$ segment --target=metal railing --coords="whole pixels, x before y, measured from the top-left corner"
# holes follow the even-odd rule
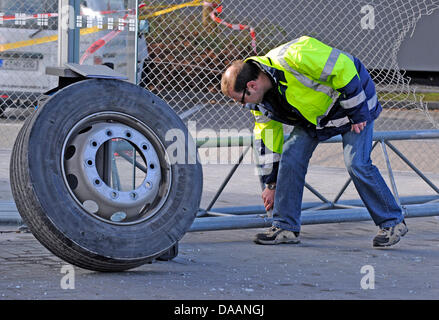
[[[439,130],[426,130],[422,131],[405,131],[375,132],[373,148],[380,143],[386,164],[392,191],[406,218],[433,216],[439,215],[439,188],[400,151],[390,142],[405,140],[422,140],[439,139]],[[257,228],[271,226],[272,219],[262,206],[231,207],[213,209],[215,203],[241,163],[243,158],[252,145],[252,136],[247,137],[238,137],[211,139],[208,144],[202,139],[197,141],[198,147],[241,146],[247,147],[241,154],[238,162],[233,167],[222,183],[206,209],[200,209],[196,219],[189,231],[204,231],[249,228]],[[367,210],[361,200],[339,201],[351,181],[349,177],[332,201],[328,199],[314,187],[306,183],[305,187],[321,201],[312,203],[308,202],[303,202],[301,220],[303,225],[310,224],[349,222],[370,220],[371,218]],[[398,191],[387,148],[388,147],[434,191],[436,195],[400,197]],[[341,143],[341,136],[336,136],[321,143]]]

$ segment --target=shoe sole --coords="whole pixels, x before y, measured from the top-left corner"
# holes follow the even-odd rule
[[[398,239],[395,241],[391,243],[382,244],[374,242],[373,243],[373,247],[377,248],[378,247],[389,247],[394,245],[400,242],[401,238],[407,234],[408,232],[408,228],[406,228],[400,235]]]
[[[286,240],[279,240],[277,239],[273,241],[265,240],[260,240],[258,239],[253,241],[257,244],[268,245],[286,244],[296,244],[300,243],[300,240],[296,239]]]
[[[408,232],[408,228],[405,228],[404,232],[401,233],[400,236],[401,237],[405,236]]]
[[[377,248],[382,247],[388,247],[392,246],[396,244],[401,240],[401,237],[402,236],[398,237],[396,241],[389,243],[382,244],[380,243],[373,242],[373,247]]]

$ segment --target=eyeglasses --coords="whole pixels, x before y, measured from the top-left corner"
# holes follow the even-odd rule
[[[245,99],[245,95],[247,92],[247,88],[246,87],[243,91],[243,93],[240,103],[241,101],[242,106],[243,105],[245,104],[244,99]]]

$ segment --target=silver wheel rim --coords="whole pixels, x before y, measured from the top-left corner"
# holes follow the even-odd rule
[[[96,218],[105,222],[118,225],[128,225],[142,222],[153,217],[163,205],[167,198],[171,183],[171,169],[164,147],[151,128],[131,116],[116,112],[101,112],[90,115],[78,122],[69,132],[63,144],[61,163],[64,181],[71,195],[84,211]],[[115,173],[115,156],[124,154],[127,147],[133,148],[135,154],[139,154],[144,165],[132,161],[136,171],[140,168],[144,175],[142,181],[128,190],[122,190],[115,185],[112,178]]]

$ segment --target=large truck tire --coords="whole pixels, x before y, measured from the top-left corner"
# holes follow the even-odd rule
[[[11,158],[10,173],[11,187],[18,211],[34,236],[53,253],[67,262],[86,269],[101,271],[120,271],[136,267],[149,262],[176,247],[195,219],[200,203],[202,188],[202,172],[193,141],[185,125],[166,103],[148,91],[126,82],[115,80],[92,79],[78,82],[62,89],[45,101],[24,124],[15,142]],[[111,144],[131,145],[146,165],[143,169],[146,178],[137,186],[133,186],[131,190],[119,190],[109,182],[108,157],[114,154]],[[185,156],[175,157],[175,153]]]

